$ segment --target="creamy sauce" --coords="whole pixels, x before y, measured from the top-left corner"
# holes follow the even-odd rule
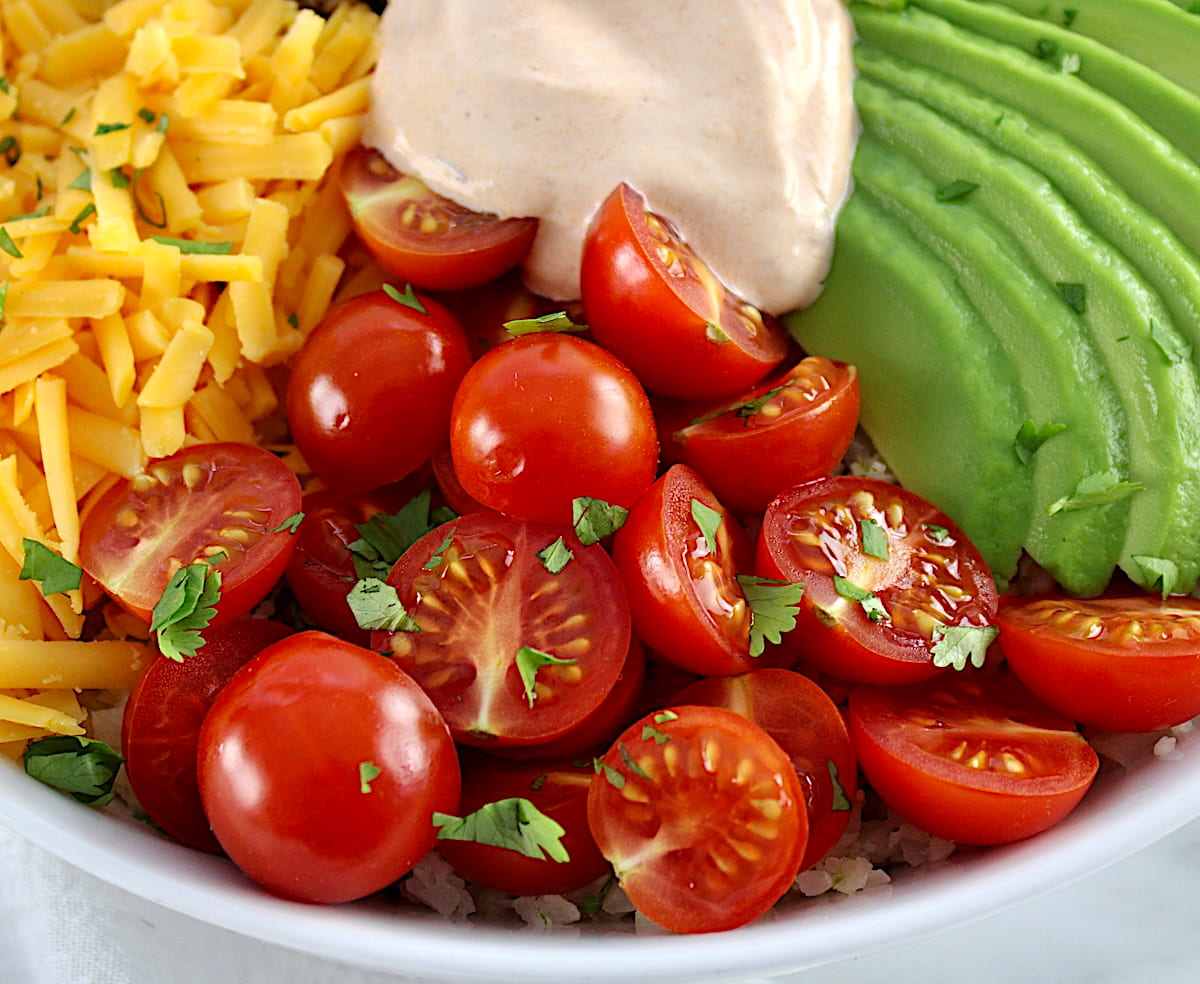
[[[391,0],[382,18],[380,60],[373,79],[365,142],[379,149],[399,170],[417,175],[436,191],[474,210],[540,218],[538,237],[524,270],[530,289],[559,300],[578,298],[581,247],[592,215],[615,186],[624,180],[644,195],[651,210],[667,217],[722,281],[753,304],[777,314],[813,301],[832,255],[834,221],[849,189],[849,164],[857,131],[852,99],[852,27],[841,0]]]

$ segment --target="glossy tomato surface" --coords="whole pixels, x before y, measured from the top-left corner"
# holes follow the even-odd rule
[[[639,720],[624,732],[598,763],[588,799],[588,822],[602,853],[609,859],[624,890],[643,916],[678,933],[714,932],[740,926],[767,911],[790,887],[803,857],[807,835],[807,816],[799,781],[786,753],[759,726],[731,710],[694,705],[674,705]]]
[[[857,788],[857,762],[842,714],[827,694],[811,679],[788,669],[770,668],[730,677],[702,679],[682,690],[672,703],[725,707],[751,720],[764,729],[787,754],[801,782],[808,813],[808,841],[801,869],[807,869],[823,858],[847,829]]]
[[[180,842],[205,851],[218,852],[220,848],[210,829],[201,805],[196,771],[197,751],[202,722],[217,693],[242,665],[264,648],[290,634],[292,630],[281,623],[264,619],[242,619],[205,632],[203,645],[194,655],[179,663],[160,655],[152,660],[131,691],[125,707],[122,726],[122,751],[126,775],[141,806],[154,823]]]
[[[1006,599],[997,618],[1001,627],[1000,644],[1009,665],[1030,690],[1050,706],[1080,722],[1099,729],[1122,732],[1154,731],[1178,725],[1200,714],[1200,600],[1188,597],[1159,598],[1135,596],[1131,597]]]
[[[787,335],[776,319],[764,315],[725,288],[665,219],[648,211],[641,195],[624,183],[610,194],[592,221],[585,243],[581,268],[581,288],[587,321],[596,340],[622,358],[650,391],[684,400],[735,395],[761,379],[785,358],[788,346]]]
[[[628,592],[635,631],[660,657],[698,674],[732,674],[754,669],[760,660],[750,655],[751,613],[736,576],[750,567],[751,551],[744,532],[690,467],[676,465],[669,469],[635,505],[613,542],[613,557]],[[697,516],[711,516],[712,538],[698,520]]]
[[[472,362],[466,336],[456,319],[445,308],[426,297],[407,303],[376,290],[333,307],[292,360],[287,396],[287,415],[296,445],[312,469],[330,488],[347,494],[366,491],[403,479],[427,461],[447,439],[451,405],[458,385]]]
[[[490,511],[462,516],[433,530],[405,553],[388,577],[414,626],[373,634],[373,647],[387,653],[421,684],[445,718],[458,741],[472,746],[543,744],[569,732],[599,708],[620,677],[631,639],[628,603],[615,566],[600,545],[582,546],[570,528],[523,522]],[[572,557],[555,573],[541,555],[560,540]],[[522,664],[533,669],[528,688],[521,672]]]
[[[478,287],[467,290],[439,292],[436,297],[455,314],[467,333],[473,356],[477,358],[490,349],[513,339],[514,335],[505,327],[508,323],[534,319],[563,309],[563,305],[536,294],[526,288],[519,271],[514,270]]]
[[[767,508],[759,538],[757,561],[759,574],[804,583],[805,592],[796,627],[786,638],[814,666],[846,681],[892,685],[927,679],[941,672],[933,660],[934,636],[948,626],[988,627],[994,623],[998,596],[990,572],[975,547],[945,514],[908,490],[877,480],[842,475],[799,485],[781,493]]]
[[[676,406],[665,416],[660,414],[660,431],[665,454],[694,468],[724,504],[735,511],[762,511],[783,488],[828,475],[842,459],[857,429],[860,399],[857,373],[853,366],[810,355],[783,373],[776,373],[732,401]]]
[[[385,887],[412,868],[433,846],[436,834],[431,814],[456,810],[460,793],[460,772],[454,745],[445,723],[418,685],[385,657],[319,632],[302,632],[270,646],[238,671],[216,698],[200,733],[198,768],[201,800],[218,842],[244,873],[277,895],[306,902],[336,903],[363,897]]]
[[[294,537],[281,526],[301,509],[301,487],[294,473],[278,458],[262,448],[233,443],[195,445],[168,457],[150,462],[144,475],[116,484],[97,502],[81,532],[80,561],[82,568],[129,611],[149,622],[152,610],[179,566],[220,558],[221,592],[212,628],[246,614],[261,601],[282,574],[294,548]]]
[[[898,814],[934,835],[965,844],[982,845],[1004,843],[1034,835],[1057,823],[1073,809],[1091,785],[1099,766],[1097,755],[1075,728],[1074,722],[1040,703],[1011,673],[984,676],[968,670],[905,687],[859,686],[850,693],[848,727],[866,780]]]
[[[394,277],[427,289],[454,290],[485,284],[521,262],[530,249],[537,231],[537,219],[521,218],[502,220],[493,215],[475,212],[433,192],[417,178],[398,173],[376,150],[360,146],[345,157],[339,172],[342,191],[359,237],[379,265]]]
[[[519,337],[484,354],[466,375],[455,398],[450,432],[453,466],[465,491],[484,506],[524,519],[557,523],[572,523],[572,500],[583,495],[628,508],[654,480],[658,451],[657,434],[649,402],[636,378],[617,358],[591,342],[556,332],[541,332]]]
[[[579,761],[563,758],[522,763],[498,761],[482,754],[465,754],[463,758],[463,791],[458,816],[464,816],[488,804],[514,797],[524,798],[565,830],[560,843],[569,856],[565,862],[546,857],[532,858],[510,849],[477,842],[439,839],[437,849],[464,877],[503,892],[525,896],[562,894],[585,886],[607,872],[610,867],[593,840],[587,821],[587,798],[594,770],[590,759]]]

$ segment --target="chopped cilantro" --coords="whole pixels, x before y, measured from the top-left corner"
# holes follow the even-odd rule
[[[15,166],[19,161],[22,155],[21,145],[15,136],[11,135],[7,135],[0,140],[0,155],[3,155],[7,163],[10,167]]]
[[[296,532],[305,515],[302,510],[290,516],[284,520],[276,527],[268,532],[275,533],[286,532],[290,535]]]
[[[643,741],[653,740],[656,744],[661,745],[669,741],[671,736],[646,723],[642,728],[641,737]]]
[[[1030,420],[1026,420],[1019,430],[1014,441],[1014,449],[1017,456],[1022,463],[1028,465],[1039,448],[1047,441],[1066,429],[1066,425],[1061,423],[1048,423],[1038,427]]]
[[[368,761],[359,762],[359,775],[360,791],[363,795],[372,793],[371,783],[382,774],[382,770],[372,762]]]
[[[156,118],[156,114],[147,107],[141,107],[137,112],[137,114],[142,120],[148,124],[153,124]]]
[[[92,185],[92,173],[90,168],[86,167],[67,187],[72,189],[86,191],[91,191]]]
[[[548,572],[555,575],[561,572],[573,558],[573,552],[566,546],[563,536],[559,537],[536,554]]]
[[[1168,326],[1161,325],[1152,318],[1149,324],[1149,330],[1151,339],[1161,351],[1169,363],[1176,364],[1186,362],[1191,358],[1192,348],[1180,335]]]
[[[827,766],[833,789],[833,795],[830,810],[836,812],[842,812],[852,810],[852,805],[840,780],[837,766],[832,759],[827,759]]]
[[[923,527],[930,539],[937,543],[945,543],[949,538],[949,531],[946,527],[934,524],[927,524]]]
[[[877,523],[869,519],[861,519],[859,523],[863,553],[885,561],[889,559],[889,542],[887,532]]]
[[[938,188],[934,194],[938,201],[948,203],[962,201],[980,187],[977,183],[960,179]]]
[[[736,577],[751,612],[749,653],[753,657],[759,657],[765,650],[766,642],[779,643],[783,634],[794,629],[804,588],[803,584],[775,580],[747,574],[740,574]]]
[[[411,499],[395,513],[375,513],[366,522],[354,525],[361,538],[348,544],[358,577],[386,576],[396,562],[417,540],[435,528],[430,515],[430,490],[423,490]]]
[[[128,189],[131,185],[130,179],[120,167],[114,167],[109,170],[109,179],[112,187],[118,189]]]
[[[1070,511],[1107,505],[1129,497],[1138,492],[1143,491],[1144,486],[1136,482],[1120,480],[1119,475],[1114,469],[1103,472],[1090,474],[1081,479],[1073,493],[1063,497],[1052,503],[1048,510],[1048,515],[1054,515],[1061,511]]]
[[[97,123],[93,136],[100,136],[115,132],[127,130],[131,127],[131,123]]]
[[[618,752],[629,771],[641,778],[645,779],[649,779],[648,775],[645,771],[636,761],[623,743],[617,743]]]
[[[81,569],[39,541],[24,537],[22,545],[24,551],[22,567],[18,576],[20,580],[35,580],[40,582],[43,596],[75,590],[80,587],[82,575]]]
[[[1161,591],[1161,595],[1164,600],[1174,593],[1179,581],[1179,572],[1178,565],[1169,559],[1143,555],[1134,555],[1133,559],[1145,578],[1145,587],[1152,588],[1158,585]]]
[[[2,285],[0,285],[0,325],[4,320],[7,298],[9,287],[9,280],[5,279]]]
[[[1077,313],[1082,314],[1086,311],[1086,289],[1083,283],[1056,282],[1056,286],[1064,302]]]
[[[572,506],[572,524],[581,543],[585,546],[594,544],[615,532],[622,526],[628,517],[628,509],[586,496],[574,498]]]
[[[562,826],[544,814],[529,800],[516,796],[488,803],[463,818],[436,812],[432,816],[433,825],[438,828],[438,839],[468,841],[503,848],[537,860],[551,860],[562,863],[570,860],[569,853],[560,841],[565,832]]]
[[[297,314],[294,312],[289,314],[286,320],[288,325],[294,329],[299,328],[299,319]]]
[[[168,220],[166,205],[162,194],[156,190],[154,193],[157,199],[161,215],[161,219],[152,218],[145,210],[138,194],[138,185],[144,168],[134,169],[131,193],[138,216],[146,223],[155,228],[166,228]]]
[[[163,245],[177,247],[182,254],[229,255],[233,248],[233,241],[206,242],[163,236],[151,236],[153,240]]]
[[[701,532],[708,555],[716,555],[718,547],[718,535],[723,516],[721,512],[711,508],[694,497],[691,501],[691,515]]]
[[[169,117],[165,112],[159,116],[155,129],[157,133],[165,135],[168,130],[170,121]]]
[[[88,203],[74,218],[69,225],[69,230],[72,234],[76,234],[80,233],[83,222],[92,215],[96,213],[97,209],[95,203]]]
[[[21,251],[16,245],[7,229],[0,225],[0,250],[15,258],[21,258],[23,255]]]
[[[417,632],[422,631],[415,620],[405,609],[394,587],[376,577],[361,578],[347,595],[346,600],[360,628],[366,630]]]
[[[878,622],[888,620],[889,616],[881,601],[875,593],[859,586],[844,577],[834,575],[833,581],[835,589],[839,596],[859,603],[868,619],[873,622]]]
[[[455,531],[455,527],[451,527],[447,532],[439,545],[426,563],[422,566],[422,570],[429,571],[435,570],[445,563],[445,559],[444,555],[446,551],[451,545]]]
[[[757,397],[746,400],[724,405],[701,416],[689,420],[689,427],[710,421],[726,414],[732,414],[743,421],[743,426],[748,426],[750,418],[760,412],[767,403],[790,385],[790,381],[772,388]]]
[[[931,649],[934,666],[942,668],[951,667],[957,670],[963,670],[968,663],[980,669],[984,664],[988,648],[993,640],[999,635],[999,629],[994,626],[948,625],[935,628],[932,634],[933,645]]]
[[[64,116],[60,122],[60,127],[65,127],[73,119],[78,109],[73,105]]]
[[[1077,9],[1073,8],[1065,8],[1061,14],[1061,20],[1062,26],[1069,29],[1073,26],[1078,13]]]
[[[593,763],[594,769],[597,774],[603,774],[608,782],[618,790],[623,789],[626,782],[625,776],[618,770],[614,767],[606,763],[601,758],[594,758]]]
[[[575,323],[565,311],[559,311],[532,318],[511,320],[503,323],[503,327],[509,335],[518,336],[543,332],[571,333],[587,331],[587,325]]]
[[[26,219],[41,218],[50,214],[50,206],[44,206],[31,212],[12,215],[3,221],[7,223]]]
[[[206,562],[198,561],[176,571],[153,610],[150,631],[156,634],[160,653],[178,663],[193,655],[205,644],[201,632],[213,618],[221,589],[221,573],[217,568]]]
[[[548,666],[576,665],[577,660],[573,659],[560,658],[532,647],[521,646],[515,657],[516,666],[523,685],[526,698],[530,709],[534,706],[537,696],[535,686],[538,669]]]
[[[124,759],[119,753],[102,741],[80,736],[52,736],[31,741],[23,754],[23,765],[27,774],[43,783],[68,794],[81,803],[97,807],[107,805],[114,797],[112,787]]]
[[[610,877],[595,895],[589,895],[582,898],[577,905],[583,916],[593,917],[603,910],[604,904],[608,895],[617,883],[616,877]]]
[[[402,292],[391,284],[384,284],[382,288],[389,298],[401,305],[412,309],[421,314],[427,314],[427,311],[416,294],[410,282]]]
[[[677,720],[679,715],[675,712],[670,710],[665,710],[654,715],[653,719],[656,724],[662,724]]]
[[[529,784],[531,789],[536,792],[541,790],[543,786],[549,777],[544,772],[535,777]]]
[[[1041,38],[1036,41],[1033,52],[1036,57],[1042,60],[1053,60],[1058,54],[1060,47],[1056,40],[1045,38]]]

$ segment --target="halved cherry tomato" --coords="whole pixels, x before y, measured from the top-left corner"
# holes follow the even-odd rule
[[[808,811],[808,843],[800,869],[807,869],[822,859],[842,835],[848,824],[857,787],[857,763],[842,713],[823,690],[805,676],[787,669],[771,668],[731,677],[702,679],[682,690],[671,703],[725,707],[751,720],[764,729],[788,755],[801,782]]]
[[[241,443],[194,445],[166,458],[151,461],[144,474],[114,486],[95,504],[81,533],[80,566],[130,612],[150,622],[151,613],[178,568],[218,557],[222,581],[220,599],[210,629],[243,616],[259,603],[283,573],[294,548],[295,538],[280,526],[300,510],[301,492],[298,480],[286,464],[266,450]]]
[[[530,745],[548,742],[570,731],[599,707],[619,678],[630,641],[629,605],[615,567],[600,545],[582,546],[570,528],[522,522],[490,511],[462,516],[432,531],[406,552],[387,577],[419,631],[376,632],[372,646],[389,654],[420,683],[443,714],[458,742],[471,745]],[[560,540],[572,557],[554,574],[541,554]],[[521,664],[534,670],[528,690],[520,671]]]
[[[609,195],[592,221],[584,246],[581,269],[581,289],[587,321],[597,341],[618,355],[650,391],[684,400],[731,396],[754,384],[784,359],[788,348],[787,334],[776,319],[763,314],[728,291],[664,219],[648,211],[642,195],[623,183]]]
[[[762,665],[762,659],[750,656],[751,612],[735,575],[749,570],[751,549],[744,533],[691,468],[678,464],[669,469],[635,505],[613,541],[613,557],[629,595],[634,630],[660,657],[694,673],[720,675],[744,672]],[[695,518],[707,512],[711,517],[714,540]]]
[[[1000,645],[1011,668],[1033,693],[1053,708],[1079,722],[1100,729],[1122,732],[1150,731],[1176,726],[1200,714],[1200,600],[1188,597],[1157,598],[1138,596],[1128,597],[1014,599],[1002,605],[998,617],[1001,628]]]
[[[599,762],[588,798],[588,821],[601,852],[609,859],[624,890],[643,916],[680,934],[734,929],[766,912],[789,888],[798,871],[807,839],[807,816],[799,780],[785,752],[762,728],[735,712],[716,707],[675,705],[642,718],[624,732]]]
[[[473,212],[431,191],[417,178],[400,174],[375,150],[358,146],[345,157],[340,170],[341,188],[359,236],[379,265],[395,277],[427,289],[456,290],[484,284],[518,264],[530,250],[537,230],[537,219],[527,218],[500,219],[493,214]]]
[[[572,500],[583,495],[627,507],[653,482],[658,454],[657,435],[649,402],[635,376],[614,356],[594,343],[556,332],[541,332],[519,337],[484,354],[467,373],[454,400],[450,437],[454,469],[467,493],[487,507],[534,522],[572,523]]]
[[[524,798],[565,830],[560,843],[570,857],[568,861],[529,857],[510,849],[477,842],[439,839],[437,849],[464,877],[500,891],[520,895],[559,895],[583,887],[607,872],[610,867],[596,845],[587,823],[587,797],[594,771],[591,761],[577,762],[562,758],[521,763],[499,761],[481,754],[463,753],[463,792],[457,816],[465,816],[487,804],[514,797]]]
[[[234,675],[217,697],[201,728],[198,763],[201,800],[218,842],[243,872],[275,894],[305,902],[335,903],[363,897],[387,886],[412,868],[435,844],[434,812],[454,813],[460,797],[460,772],[454,745],[443,720],[417,684],[386,657],[319,632],[302,632],[266,648]]]
[[[447,309],[426,297],[407,304],[377,290],[335,306],[311,334],[292,361],[287,396],[287,416],[297,447],[315,473],[331,488],[344,493],[363,492],[402,479],[424,463],[447,440],[451,406],[456,389],[471,363],[466,334]]]
[[[973,545],[946,515],[910,491],[878,480],[844,476],[800,484],[781,493],[766,510],[756,556],[760,574],[805,583],[804,597],[795,628],[784,640],[801,648],[803,659],[838,678],[855,682],[903,685],[941,673],[933,661],[934,636],[948,626],[990,627],[996,615],[997,593],[986,564]]]
[[[774,374],[731,402],[677,405],[658,415],[664,454],[695,469],[726,507],[740,512],[761,511],[783,488],[828,475],[842,458],[854,436],[858,422],[859,388],[855,367],[810,355],[783,373]]]
[[[859,686],[850,693],[848,726],[865,778],[896,813],[934,835],[965,844],[998,844],[1025,838],[1049,828],[1067,815],[1087,792],[1099,767],[1097,755],[1075,728],[1074,722],[1041,704],[1010,672],[987,676],[968,670],[905,687]]]
[[[247,618],[204,632],[204,646],[181,663],[161,656],[152,660],[129,694],[122,721],[122,750],[126,775],[141,806],[154,823],[176,839],[188,846],[215,853],[221,851],[201,807],[196,768],[197,750],[202,722],[218,692],[235,672],[261,650],[292,633],[288,626],[267,619]]]

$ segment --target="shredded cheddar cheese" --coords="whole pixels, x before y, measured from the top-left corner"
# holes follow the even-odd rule
[[[341,255],[351,229],[330,171],[358,140],[374,58],[375,14],[362,4],[343,3],[327,19],[285,0],[5,0],[0,36],[0,665],[0,753],[17,758],[30,738],[82,732],[77,690],[129,688],[149,656],[144,630],[111,605],[103,609],[103,628],[82,641],[86,612],[101,600],[94,584],[44,598],[35,581],[19,579],[28,538],[75,562],[90,505],[118,480],[142,474],[149,460],[201,441],[266,441],[279,404],[271,370],[293,354],[330,305],[347,266]],[[290,464],[303,467],[293,449],[281,448]]]

